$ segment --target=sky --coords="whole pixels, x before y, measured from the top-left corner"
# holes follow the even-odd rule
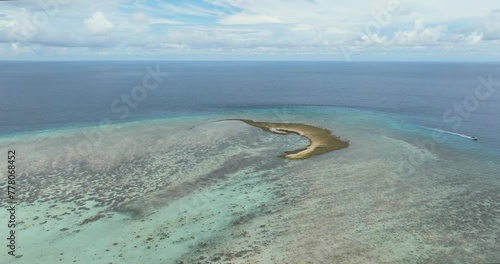
[[[453,0],[255,0],[197,0],[175,1],[145,0],[103,0],[99,1],[77,0],[19,0],[15,1],[0,1],[0,60],[307,60],[354,61],[500,61],[500,0],[457,1]]]

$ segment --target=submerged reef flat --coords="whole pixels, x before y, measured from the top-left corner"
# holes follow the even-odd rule
[[[306,159],[316,155],[318,155],[349,147],[349,142],[341,140],[339,137],[331,134],[331,131],[326,129],[309,125],[296,123],[284,123],[262,122],[258,122],[246,119],[226,119],[227,121],[232,120],[241,121],[252,126],[258,127],[267,132],[270,132],[276,134],[285,135],[292,133],[302,136],[308,139],[310,142],[309,147],[292,151],[286,151],[282,157],[290,159]]]
[[[396,132],[385,115],[357,112],[351,115],[336,115],[334,111],[321,108],[293,112],[294,123],[308,124],[329,129],[338,135],[348,134],[353,143],[347,151],[335,152],[335,159],[322,155],[301,162],[275,157],[276,149],[298,149],[308,145],[308,140],[287,129],[283,124],[268,127],[277,134],[290,134],[285,137],[263,133],[243,122],[212,122],[241,115],[252,120],[274,120],[269,110],[142,121],[111,125],[113,133],[105,133],[91,142],[96,148],[78,148],[78,143],[101,131],[99,127],[77,128],[73,130],[38,133],[12,138],[0,138],[0,153],[13,149],[19,152],[15,166],[19,168],[16,197],[20,210],[16,230],[17,246],[15,263],[118,263],[123,264],[151,263],[347,263],[496,263],[500,258],[500,192],[498,155],[486,158],[465,149],[436,148],[434,152],[412,144],[415,138]],[[0,164],[0,189],[7,189],[7,162]],[[401,165],[414,160],[421,162],[412,164],[412,172],[401,171]],[[8,219],[9,211],[0,209],[0,219]],[[0,206],[8,206],[7,199],[0,199]],[[0,263],[7,263],[8,255],[0,257]],[[0,234],[4,229],[8,226],[0,224]]]

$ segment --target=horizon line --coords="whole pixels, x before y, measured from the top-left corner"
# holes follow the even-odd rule
[[[312,62],[319,63],[323,62],[332,63],[500,63],[500,61],[478,60],[415,60],[353,60],[349,61],[343,60],[291,60],[287,59],[279,60],[238,60],[208,59],[204,60],[188,59],[176,59],[172,60],[166,59],[46,59],[20,59],[4,60],[0,59],[0,63],[9,62]]]

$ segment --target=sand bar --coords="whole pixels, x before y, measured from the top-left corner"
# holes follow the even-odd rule
[[[310,157],[345,148],[349,147],[349,142],[341,140],[338,136],[332,135],[330,131],[326,129],[309,125],[296,123],[284,123],[262,122],[258,122],[246,119],[225,119],[228,120],[234,120],[241,121],[253,126],[258,127],[265,131],[281,135],[286,135],[290,133],[294,133],[306,138],[311,142],[307,148],[291,151],[287,151],[281,156],[290,159],[306,159]]]

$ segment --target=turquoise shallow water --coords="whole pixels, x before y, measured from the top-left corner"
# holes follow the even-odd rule
[[[92,126],[58,129],[4,136],[0,142],[0,152],[15,148],[18,153],[20,193],[18,239],[18,263],[384,263],[483,263],[500,261],[500,168],[498,151],[483,143],[452,136],[441,142],[432,139],[432,131],[422,128],[422,117],[347,108],[314,106],[223,111],[210,114],[151,119],[114,125],[105,129]],[[261,121],[306,123],[326,128],[351,143],[349,148],[303,160],[288,160],[277,157],[284,151],[304,147],[308,141],[295,135],[283,136],[271,134],[237,121],[215,122],[226,118],[247,118]],[[0,219],[6,219],[8,213],[1,211]],[[1,254],[0,260],[12,260]],[[0,188],[5,189],[5,182],[0,182]]]

